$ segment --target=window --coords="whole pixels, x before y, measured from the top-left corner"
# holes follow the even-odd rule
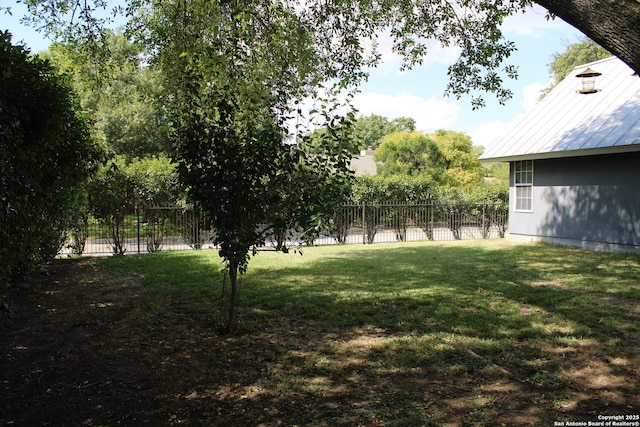
[[[533,190],[533,160],[525,160],[523,161],[518,161],[514,162],[514,167],[515,199],[515,211],[532,211]]]

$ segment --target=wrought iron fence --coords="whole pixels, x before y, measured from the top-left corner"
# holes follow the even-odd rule
[[[315,244],[342,243],[360,243],[367,244],[400,241],[475,239],[497,238],[504,237],[507,229],[508,207],[507,203],[443,203],[434,201],[420,204],[388,203],[351,205],[345,206],[336,213],[331,229],[324,233],[322,238],[317,240]]]
[[[329,226],[312,243],[318,245],[355,243],[368,244],[398,241],[480,239],[504,237],[507,227],[508,207],[506,203],[479,204],[463,203],[442,203],[433,201],[419,204],[385,203],[345,205],[336,212]],[[205,215],[198,210],[180,207],[153,207],[115,214],[101,220],[88,215],[83,224],[71,231],[59,254],[80,254],[87,255],[144,253],[148,252],[210,248],[214,233]],[[300,244],[293,232],[288,235],[288,242],[293,245]],[[267,238],[267,244],[276,245],[277,238]]]
[[[145,253],[149,252],[177,250],[200,249],[211,240],[211,232],[206,217],[199,211],[191,208],[173,207],[153,207],[115,213],[106,218],[99,219],[89,215],[82,226],[78,227],[68,234],[67,241],[62,247],[61,254],[79,254],[88,255]]]

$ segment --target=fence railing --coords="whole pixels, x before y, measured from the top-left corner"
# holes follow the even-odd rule
[[[481,204],[429,202],[418,204],[385,203],[352,205],[344,206],[334,217],[333,228],[324,236],[332,238],[336,243],[360,243],[367,244],[398,241],[437,240],[479,239],[504,237],[507,228],[508,212],[508,205],[504,203]]]
[[[311,243],[317,245],[357,243],[368,244],[398,241],[504,238],[508,222],[508,207],[506,203],[443,203],[434,201],[420,204],[385,203],[346,205],[338,209],[330,225]],[[67,239],[59,254],[81,254],[85,255],[147,253],[147,252],[212,248],[211,242],[214,233],[205,215],[197,210],[179,207],[153,207],[116,214],[100,219],[89,216],[84,224],[69,232]],[[293,231],[286,236],[287,245],[302,244]],[[277,236],[268,236],[267,245],[277,246]]]

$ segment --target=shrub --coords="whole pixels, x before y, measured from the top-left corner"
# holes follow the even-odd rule
[[[65,239],[65,234],[81,201],[78,195],[93,170],[101,152],[91,139],[88,122],[82,114],[67,77],[61,74],[47,61],[34,56],[24,47],[12,45],[9,32],[0,32],[0,127],[0,245],[0,283],[18,279],[36,266],[56,255]]]

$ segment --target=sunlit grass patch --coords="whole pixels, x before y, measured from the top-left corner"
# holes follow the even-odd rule
[[[640,288],[640,256],[591,252],[548,245],[529,245],[500,241],[462,241],[318,247],[302,248],[303,255],[261,252],[250,261],[248,272],[241,279],[240,314],[246,326],[240,339],[250,343],[256,336],[271,344],[248,346],[244,357],[265,363],[255,385],[283,397],[325,402],[311,417],[316,425],[362,424],[437,425],[447,421],[446,413],[469,414],[468,423],[496,425],[495,419],[507,420],[505,410],[515,405],[532,419],[557,420],[556,411],[579,410],[590,390],[613,406],[623,395],[640,396],[640,382],[632,380],[640,364],[638,351]],[[137,274],[143,282],[143,297],[148,311],[160,311],[176,305],[201,316],[221,297],[221,260],[213,250],[110,258],[99,262],[112,269]],[[508,403],[515,392],[520,393],[522,402]],[[619,382],[605,384],[606,375]]]

